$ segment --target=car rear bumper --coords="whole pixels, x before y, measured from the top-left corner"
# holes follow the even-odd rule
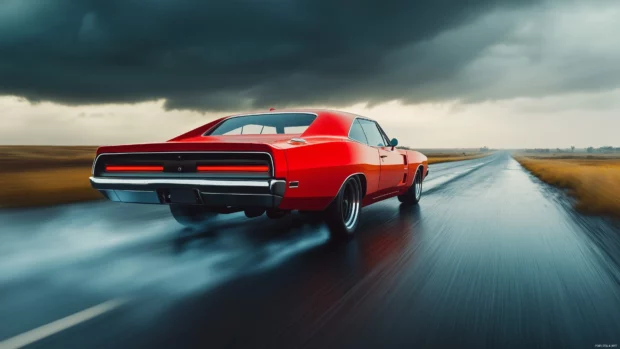
[[[227,180],[183,178],[114,178],[90,177],[90,181],[93,188],[98,190],[109,200],[120,202],[154,204],[193,204],[220,207],[251,207],[274,208],[278,207],[284,194],[286,184],[285,180],[268,179]]]

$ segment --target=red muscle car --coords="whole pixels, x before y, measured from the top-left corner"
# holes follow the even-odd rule
[[[323,212],[331,232],[336,236],[350,236],[357,227],[362,207],[394,196],[405,204],[417,204],[421,197],[423,180],[428,173],[427,157],[416,151],[396,149],[397,139],[390,140],[382,128],[373,120],[349,113],[327,110],[290,110],[229,116],[211,122],[163,143],[138,144],[99,147],[92,169],[91,185],[111,201],[133,203],[168,204],[176,221],[187,226],[200,226],[215,214],[244,211],[247,217],[257,217],[264,213],[271,218],[279,218],[293,210]]]

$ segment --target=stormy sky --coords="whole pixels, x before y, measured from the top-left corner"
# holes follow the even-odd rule
[[[0,144],[104,144],[161,141],[220,116],[232,113],[290,107],[325,107],[351,111],[376,118],[390,134],[405,144],[420,147],[550,147],[620,145],[620,20],[620,3],[616,0],[573,1],[569,0],[438,0],[434,1],[232,0],[221,1],[151,0],[66,1],[4,0],[0,2]]]

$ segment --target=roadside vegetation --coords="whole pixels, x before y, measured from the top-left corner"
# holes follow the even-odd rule
[[[95,200],[104,198],[99,192],[91,188],[88,178],[91,173],[91,168],[97,147],[79,146],[0,146],[0,208],[42,206],[47,206],[68,203]],[[429,163],[433,163],[474,159],[488,154],[478,149],[427,149],[421,151],[429,157]]]
[[[429,164],[467,160],[481,158],[491,154],[493,151],[486,147],[481,148],[445,149],[415,149],[407,147],[398,147],[398,148],[410,150],[417,150],[427,156]]]
[[[431,155],[425,154],[428,158],[428,163],[431,164],[446,162],[458,161],[475,159],[484,157],[490,154],[486,153],[480,153],[474,152],[472,153],[465,153],[457,154],[451,153],[429,154]]]
[[[593,151],[572,151],[553,152],[539,151],[520,152],[514,154],[515,159],[525,168],[544,182],[566,190],[575,200],[575,207],[578,211],[588,214],[613,216],[620,217],[620,151],[597,152]]]
[[[90,174],[96,147],[74,147],[28,146],[0,146],[0,208],[52,205],[98,199],[103,197],[96,191],[91,188],[88,178]]]

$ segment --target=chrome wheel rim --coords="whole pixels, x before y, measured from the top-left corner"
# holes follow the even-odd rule
[[[357,220],[359,214],[360,202],[360,193],[357,186],[355,184],[354,180],[348,182],[345,186],[342,198],[341,206],[342,218],[346,229],[349,230],[354,226]]]
[[[414,186],[415,188],[415,196],[416,200],[419,200],[421,196],[422,190],[422,182],[420,172],[419,172],[416,174]]]

